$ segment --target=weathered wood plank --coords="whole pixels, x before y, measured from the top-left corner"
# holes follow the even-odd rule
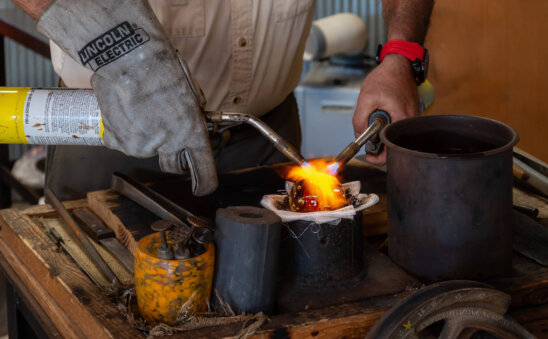
[[[88,256],[81,243],[78,239],[76,235],[68,225],[62,220],[55,218],[39,218],[35,217],[33,220],[42,225],[47,229],[55,229],[63,240],[65,246],[74,258],[87,273],[93,277],[93,279],[101,288],[108,289],[111,282],[102,274],[100,269]],[[89,240],[91,244],[113,272],[121,283],[128,286],[133,284],[133,275],[120,263],[118,259],[103,246],[92,239]]]
[[[505,278],[488,282],[498,289],[511,295],[512,299],[511,307],[530,307],[548,303],[548,272],[544,272],[539,274]]]
[[[364,338],[367,333],[388,309],[382,309],[380,310],[365,310],[362,314],[350,316],[342,318],[332,319],[322,319],[318,321],[310,323],[305,323],[294,326],[281,327],[277,329],[264,331],[250,337],[255,339],[266,338],[270,338],[274,339],[284,335],[288,338],[326,338],[324,339],[338,338],[359,339]]]
[[[509,313],[511,318],[516,321],[520,324],[532,334],[538,338],[544,338],[548,336],[548,305],[542,305],[540,306],[517,310]]]
[[[539,223],[534,219],[524,214],[514,210],[512,213],[512,219],[514,224],[513,233],[513,249],[544,266],[548,266],[548,228]]]
[[[85,337],[102,338],[133,338],[143,336],[140,332],[130,327],[112,302],[102,295],[102,293],[76,265],[68,256],[59,252],[53,243],[29,216],[9,210],[0,211],[0,223],[2,227],[0,238],[5,242],[20,261],[20,266],[27,268],[29,272],[51,296],[70,320]]]
[[[393,304],[411,293],[411,290],[398,295],[370,298],[362,301],[332,306],[321,309],[302,312],[282,314],[269,317],[268,321],[264,323],[260,330],[250,338],[260,339],[273,338],[363,338],[368,331]],[[242,324],[229,324],[231,325],[218,326],[180,333],[180,336],[186,338],[234,338],[242,328]]]
[[[36,302],[52,322],[56,324],[55,328],[50,328],[49,333],[54,337],[62,336],[72,338],[83,337],[83,333],[77,328],[55,301],[32,274],[28,269],[17,257],[11,250],[4,240],[0,237],[0,258],[3,266],[8,268],[7,270],[10,278],[25,286],[25,292],[30,294],[30,298],[27,296],[30,302]],[[19,285],[17,289],[22,289]]]
[[[55,209],[51,205],[47,204],[39,205],[32,206],[20,212],[22,214],[32,216],[37,215],[45,217],[52,215],[56,215],[57,213]],[[64,207],[69,210],[85,207],[87,206],[87,199],[81,199],[79,200],[75,200],[71,201],[63,202]]]
[[[139,240],[143,237],[153,232],[150,228],[150,224],[160,218],[153,214],[129,199],[120,195],[112,190],[100,190],[102,191],[89,192],[87,196],[89,208],[98,216],[102,219],[106,226],[114,231],[117,239],[133,253]]]

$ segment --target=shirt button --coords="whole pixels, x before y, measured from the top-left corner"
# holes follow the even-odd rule
[[[246,39],[242,37],[242,38],[239,39],[239,44],[241,47],[245,47],[247,43]]]
[[[242,102],[242,98],[238,96],[237,96],[233,98],[233,103],[236,104],[240,104]]]

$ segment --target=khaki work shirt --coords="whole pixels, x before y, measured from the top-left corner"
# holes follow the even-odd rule
[[[310,30],[316,0],[149,0],[151,7],[171,38],[173,44],[188,64],[192,73],[199,83],[207,99],[206,111],[214,111],[241,112],[261,116],[281,103],[298,84],[302,68],[304,46]],[[91,71],[75,61],[63,52],[52,42],[52,59],[55,70],[69,87],[91,87],[90,83]]]

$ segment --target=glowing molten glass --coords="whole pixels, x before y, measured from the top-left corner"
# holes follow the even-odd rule
[[[334,175],[330,174],[328,164],[322,160],[315,160],[306,163],[301,166],[296,166],[292,168],[287,175],[287,179],[295,183],[289,195],[289,199],[290,209],[295,212],[310,212],[332,210],[339,209],[348,203],[344,191],[338,178]]]

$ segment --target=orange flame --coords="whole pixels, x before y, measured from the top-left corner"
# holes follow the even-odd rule
[[[329,165],[324,159],[318,159],[307,162],[300,166],[296,166],[290,169],[287,175],[287,179],[296,183],[301,181],[305,187],[306,194],[314,198],[318,204],[318,210],[334,210],[342,207],[348,203],[339,179],[334,175],[330,174]]]

